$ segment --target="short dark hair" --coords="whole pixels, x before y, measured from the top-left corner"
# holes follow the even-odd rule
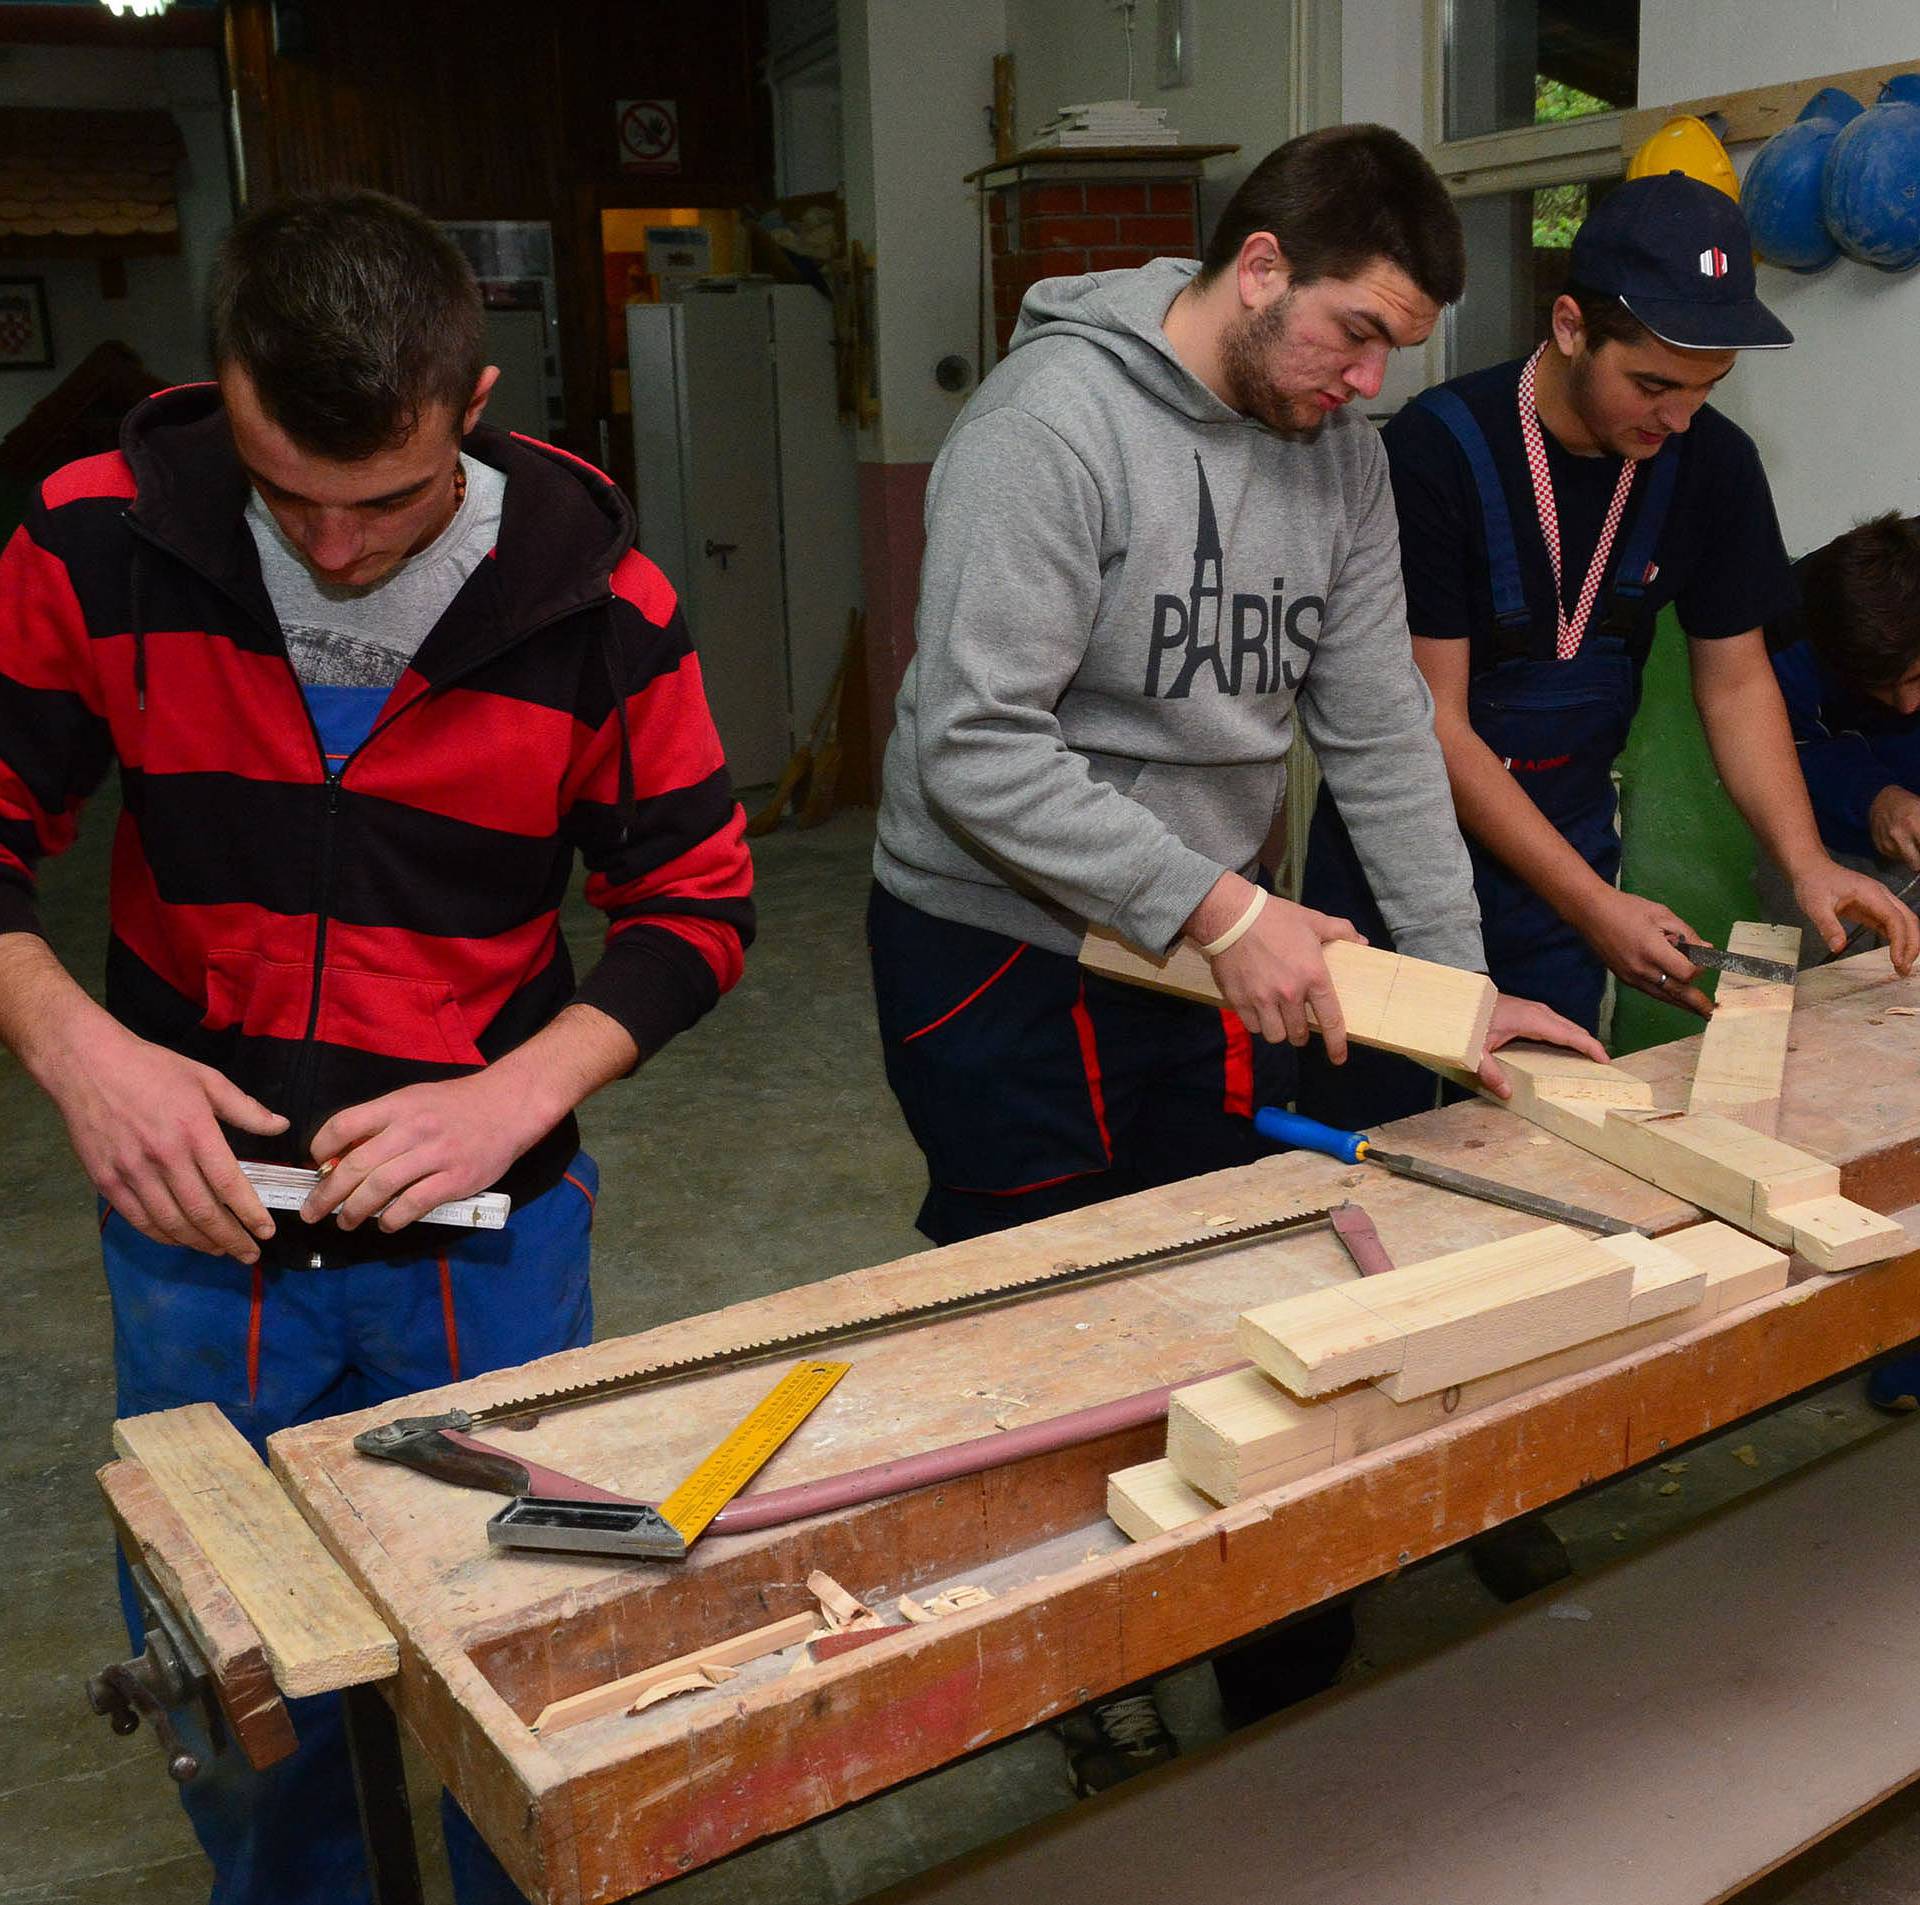
[[[1253,168],[1222,211],[1204,253],[1200,281],[1210,282],[1232,266],[1248,236],[1270,231],[1286,259],[1291,283],[1303,285],[1325,278],[1351,278],[1377,260],[1397,265],[1425,295],[1441,306],[1457,301],[1465,285],[1465,245],[1460,219],[1450,195],[1427,160],[1406,138],[1381,125],[1356,124],[1319,129],[1286,142]]]
[[[1866,688],[1891,686],[1920,663],[1920,523],[1892,511],[1856,525],[1809,556],[1798,568],[1806,633],[1817,654],[1844,680]]]
[[[1652,338],[1655,334],[1632,314],[1620,297],[1569,281],[1560,294],[1572,298],[1579,307],[1589,353],[1597,353],[1608,341],[1636,346]]]
[[[457,430],[484,366],[483,308],[471,267],[447,235],[414,208],[378,192],[357,190],[299,194],[252,213],[235,225],[219,250],[211,298],[214,361],[246,370],[267,413],[304,449],[334,460],[357,461],[406,438],[433,404],[451,405]]]

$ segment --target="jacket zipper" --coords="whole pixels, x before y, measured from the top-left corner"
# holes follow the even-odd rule
[[[315,931],[311,995],[287,1113],[290,1137],[297,1141],[309,1118],[318,1058],[316,1032],[323,999],[325,949],[330,921],[329,900],[334,858],[334,836],[344,775],[361,753],[402,718],[435,693],[444,690],[514,646],[587,609],[602,608],[616,598],[611,590],[602,599],[574,604],[516,632],[510,640],[468,661],[455,673],[421,691],[380,720],[335,769],[328,762],[325,746],[281,633],[282,653],[312,737],[327,797],[322,818],[318,881],[314,899]],[[179,562],[253,620],[252,608],[179,551],[129,514],[128,523],[145,540]]]

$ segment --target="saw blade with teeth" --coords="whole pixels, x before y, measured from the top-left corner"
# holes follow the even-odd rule
[[[504,1400],[463,1413],[474,1427],[536,1416],[721,1371],[727,1371],[863,1337],[1033,1297],[1326,1223],[1330,1204],[1299,1205],[1270,1218],[1214,1230],[1136,1252],[1085,1262],[1064,1262],[1039,1273],[882,1312],[748,1342],[537,1395]]]

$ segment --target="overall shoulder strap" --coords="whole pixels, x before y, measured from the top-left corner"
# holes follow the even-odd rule
[[[1498,660],[1525,654],[1531,619],[1522,583],[1518,553],[1508,500],[1484,432],[1465,402],[1453,391],[1442,386],[1425,392],[1413,400],[1438,418],[1454,438],[1465,457],[1479,497],[1485,536],[1495,622],[1500,632],[1495,642]]]

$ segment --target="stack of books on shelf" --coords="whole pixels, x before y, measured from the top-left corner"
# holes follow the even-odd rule
[[[1082,148],[1154,146],[1171,146],[1179,144],[1180,132],[1166,125],[1166,109],[1145,107],[1133,100],[1111,100],[1063,107],[1033,140],[1036,147]]]

